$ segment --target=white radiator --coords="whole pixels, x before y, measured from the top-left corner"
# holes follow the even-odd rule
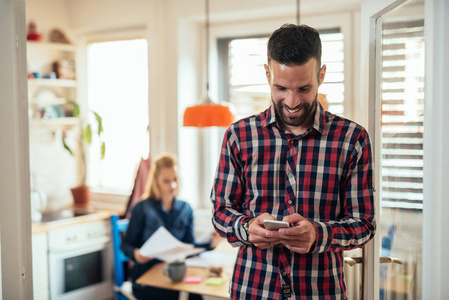
[[[357,263],[352,266],[348,263],[345,263],[344,270],[346,283],[347,293],[348,299],[355,300],[362,300],[361,293],[362,271],[362,264]]]

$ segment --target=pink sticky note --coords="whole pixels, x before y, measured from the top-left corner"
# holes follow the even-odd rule
[[[184,280],[185,283],[201,283],[203,279],[201,276],[186,276]]]

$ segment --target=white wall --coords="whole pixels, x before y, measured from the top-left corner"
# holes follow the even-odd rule
[[[52,0],[31,0],[26,2],[26,24],[28,25],[30,21],[34,21],[37,25],[37,31],[44,35],[44,41],[48,41],[48,38],[51,30],[57,28],[62,29],[66,33],[73,39],[73,36],[70,35],[69,27],[69,14],[66,6],[64,1]]]

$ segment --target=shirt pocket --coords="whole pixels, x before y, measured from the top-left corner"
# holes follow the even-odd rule
[[[176,230],[183,231],[187,229],[188,225],[188,221],[186,219],[182,218],[177,218],[173,223],[172,228]]]
[[[178,240],[182,241],[187,242],[185,241],[184,240],[184,236],[185,238],[186,233],[189,229],[189,225],[187,220],[182,218],[178,218],[172,222],[170,227],[169,230],[173,236],[177,238]]]
[[[156,218],[153,216],[147,216],[146,225],[145,223],[146,228],[150,230],[155,231],[161,226],[163,226],[162,222],[157,218]]]

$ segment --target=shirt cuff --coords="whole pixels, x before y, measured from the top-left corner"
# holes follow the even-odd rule
[[[315,226],[317,234],[316,238],[315,245],[311,248],[310,253],[322,253],[327,252],[330,247],[332,243],[333,237],[333,233],[331,225],[325,222],[312,222]]]
[[[234,233],[237,238],[237,240],[234,244],[237,246],[246,245],[251,245],[252,243],[248,241],[245,240],[241,234],[241,231],[240,231],[242,227],[244,222],[251,219],[251,218],[246,216],[242,216],[242,217],[237,218],[235,222],[233,227]]]

